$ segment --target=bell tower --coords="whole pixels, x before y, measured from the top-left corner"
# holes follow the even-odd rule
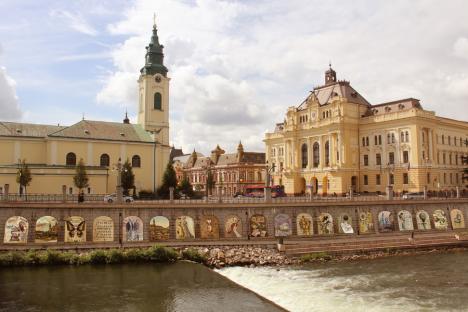
[[[329,68],[325,73],[325,85],[329,85],[335,83],[337,81],[337,77],[336,73],[332,68],[330,62],[329,67]]]
[[[169,146],[169,86],[170,78],[167,77],[168,70],[164,65],[164,57],[163,50],[164,46],[159,43],[156,23],[154,22],[151,39],[149,44],[146,48],[145,63],[144,67],[140,71],[140,76],[138,81],[139,85],[139,93],[138,123],[147,131],[153,134],[155,140],[161,144]]]

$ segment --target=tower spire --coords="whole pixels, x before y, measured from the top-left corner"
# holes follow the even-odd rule
[[[145,63],[144,67],[140,70],[141,74],[146,75],[154,75],[158,73],[166,77],[168,70],[164,65],[164,55],[163,50],[164,46],[159,43],[159,39],[157,31],[156,20],[156,15],[154,12],[153,19],[153,23],[152,34],[149,45],[146,48],[147,51],[145,57]]]

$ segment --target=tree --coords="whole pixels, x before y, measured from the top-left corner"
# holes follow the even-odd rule
[[[79,193],[81,193],[81,190],[89,186],[89,179],[87,175],[86,168],[83,159],[80,159],[80,160],[76,167],[76,172],[73,178],[74,184],[79,190]]]
[[[123,190],[123,194],[127,196],[129,195],[129,190],[134,188],[135,176],[133,172],[132,167],[128,159],[125,162],[122,167],[121,178],[121,183]]]
[[[216,182],[215,181],[212,173],[211,170],[208,170],[206,184],[206,188],[207,196],[212,194],[212,190],[214,187]]]
[[[32,179],[31,173],[29,168],[25,161],[25,159],[24,158],[19,166],[17,173],[16,182],[19,183],[20,187],[20,195],[22,195],[22,191],[24,187],[24,189],[26,194],[26,188],[30,183]]]
[[[184,173],[184,176],[178,187],[178,191],[181,193],[185,194],[187,196],[191,197],[194,195],[193,188],[192,184],[190,182],[187,176]]]
[[[169,197],[169,193],[170,187],[176,188],[177,184],[177,178],[176,173],[173,167],[172,162],[169,162],[166,167],[165,171],[163,175],[163,184],[158,188],[157,192],[160,197],[167,198]]]

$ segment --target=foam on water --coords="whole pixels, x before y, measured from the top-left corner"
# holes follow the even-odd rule
[[[433,310],[434,304],[429,300],[424,299],[422,305],[414,297],[405,295],[408,286],[394,288],[390,286],[400,277],[388,273],[374,274],[364,274],[340,275],[334,274],[334,268],[305,268],[283,268],[279,269],[270,267],[249,268],[243,267],[230,267],[216,271],[237,283],[254,291],[264,297],[291,311],[344,311],[348,312],[357,311],[410,311]],[[386,283],[381,281],[388,282],[389,287],[385,287]]]

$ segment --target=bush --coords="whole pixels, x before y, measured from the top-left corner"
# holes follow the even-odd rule
[[[147,252],[147,256],[149,260],[156,262],[173,262],[177,260],[178,258],[178,253],[172,248],[161,246],[156,245],[154,246],[149,248]]]
[[[25,255],[25,262],[29,265],[40,265],[45,264],[47,259],[46,257],[46,253],[44,252],[32,250],[29,250]]]
[[[89,256],[90,256],[90,262],[94,264],[103,264],[107,263],[107,255],[105,251],[101,250],[94,250],[96,251],[92,251]]]
[[[125,252],[125,257],[126,261],[131,262],[138,262],[147,260],[147,254],[145,250],[134,248],[135,249],[130,249]]]
[[[206,260],[206,256],[201,254],[197,249],[193,248],[189,248],[182,251],[182,258],[188,260],[200,263],[204,263]]]
[[[125,257],[123,252],[122,251],[117,249],[113,249],[107,253],[107,263],[111,264],[116,263],[122,263],[125,261]]]
[[[317,253],[313,253],[304,255],[300,257],[301,262],[309,262],[317,260],[327,260],[327,261],[332,259],[332,256],[331,256],[324,252],[319,252]]]

